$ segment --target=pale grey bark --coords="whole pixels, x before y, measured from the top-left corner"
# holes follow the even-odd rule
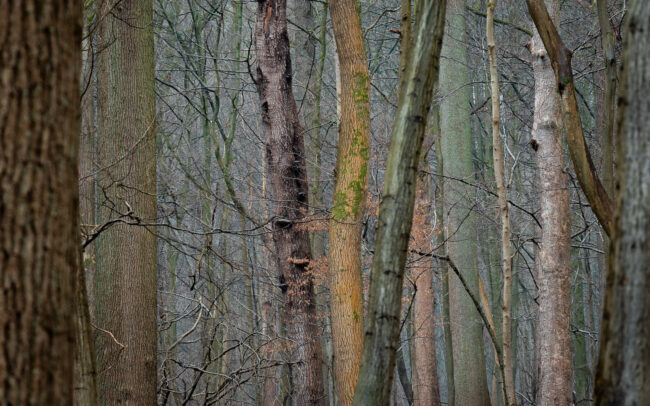
[[[568,185],[562,140],[561,100],[557,90],[557,84],[549,56],[539,35],[536,31],[529,45],[531,51],[535,78],[535,106],[531,145],[536,154],[541,229],[537,279],[539,288],[537,326],[537,401],[540,406],[561,405],[570,404],[572,399],[572,370],[570,316],[570,218]],[[559,4],[558,0],[547,0],[551,16],[557,20]]]

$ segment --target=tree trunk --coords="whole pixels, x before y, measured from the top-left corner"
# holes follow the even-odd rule
[[[413,315],[414,324],[413,328],[414,332],[413,337],[414,358],[412,366],[413,374],[413,398],[415,406],[420,406],[440,405],[440,400],[436,359],[435,332],[433,275],[433,261],[432,257],[426,257],[418,262],[415,278],[416,293],[414,298]],[[418,181],[420,190],[417,191],[416,202],[416,210],[423,211],[422,215],[426,217],[426,221],[422,224],[426,229],[427,234],[432,231],[432,225],[430,221],[430,211],[429,199],[432,195],[432,190],[429,179],[423,177]],[[435,241],[430,241],[429,251],[434,248]],[[425,162],[421,160],[420,165],[424,166]]]
[[[95,8],[91,6],[84,10],[84,40],[83,44],[81,84],[81,125],[79,155],[79,180],[81,235],[83,241],[87,239],[95,221],[95,185],[93,173],[94,169],[95,113],[94,91],[95,93],[94,51],[93,42],[94,36],[91,32],[91,22],[94,21]],[[75,287],[76,327],[75,350],[74,393],[74,404],[80,406],[93,406],[98,404],[97,389],[97,375],[93,334],[90,322],[91,312],[89,305],[88,289],[92,284],[92,278],[95,272],[94,246],[90,245],[83,250],[81,265],[76,276],[77,282]]]
[[[98,211],[99,224],[117,220],[133,224],[116,223],[102,232],[96,241],[97,273],[95,280],[96,324],[101,330],[95,331],[98,359],[100,400],[105,404],[155,404],[157,388],[157,299],[157,239],[154,232],[138,224],[155,222],[157,214],[156,193],[156,134],[154,84],[153,14],[151,1],[123,0],[117,4],[110,0],[105,0],[98,7],[101,22],[98,41],[104,47],[98,58],[98,166],[103,169],[98,173],[98,189],[102,197]]]
[[[597,9],[599,24],[601,32],[601,44],[604,57],[605,67],[605,73],[604,86],[605,90],[604,99],[604,106],[601,125],[601,139],[602,169],[603,185],[609,196],[613,196],[614,190],[614,153],[613,148],[615,125],[616,99],[618,80],[616,57],[616,43],[615,36],[610,21],[608,9],[608,0],[597,0]]]
[[[537,402],[539,406],[554,405],[570,405],[572,400],[572,370],[570,316],[570,222],[569,197],[562,144],[562,123],[561,100],[557,90],[557,84],[549,56],[536,29],[530,44],[535,80],[535,106],[531,145],[535,151],[536,158],[540,207],[541,232],[538,264],[539,308],[537,320]],[[547,0],[553,18],[557,18],[558,0]]]
[[[292,364],[291,369],[293,399],[296,404],[324,404],[326,399],[323,385],[322,362],[322,353],[318,339],[317,313],[314,301],[314,290],[312,277],[307,269],[311,256],[309,233],[296,223],[307,215],[308,186],[305,172],[303,129],[299,122],[297,108],[292,91],[292,72],[288,38],[285,0],[263,0],[258,3],[258,11],[255,32],[255,46],[258,63],[256,82],[260,99],[263,127],[267,136],[267,158],[272,191],[272,200],[276,202],[273,220],[273,237],[276,247],[276,258],[281,286],[285,302],[284,306],[288,337],[291,343]]]
[[[400,101],[393,126],[383,188],[383,198],[379,208],[378,225],[374,260],[371,274],[369,302],[361,369],[353,401],[353,405],[381,405],[388,404],[393,381],[396,352],[399,335],[402,285],[415,197],[416,175],[434,86],[437,79],[446,3],[432,0],[421,0],[418,6],[418,13],[414,31],[414,37],[405,75],[404,97]]]
[[[334,35],[336,40],[341,80],[341,115],[339,123],[339,130],[334,198],[329,230],[328,276],[330,293],[330,303],[335,379],[339,404],[347,406],[351,404],[358,375],[363,347],[363,309],[361,245],[362,222],[367,185],[368,164],[370,148],[370,87],[368,65],[359,11],[355,0],[331,0],[330,5]]]
[[[0,132],[0,187],[0,232],[2,236],[0,260],[0,349],[0,403],[4,405],[69,405],[73,403],[73,372],[75,332],[75,297],[77,278],[81,274],[79,231],[79,198],[77,160],[80,125],[79,83],[81,31],[81,5],[73,1],[48,0],[39,3],[3,2],[0,6]]]
[[[496,43],[494,31],[494,10],[496,0],[492,0],[488,3],[487,10],[486,35],[489,55],[492,110],[492,146],[494,174],[496,180],[499,210],[501,218],[501,266],[503,274],[503,284],[501,306],[502,310],[501,343],[504,362],[501,366],[505,380],[505,401],[508,406],[517,406],[514,382],[514,361],[512,347],[511,309],[512,287],[512,258],[510,242],[511,235],[509,210],[505,180],[504,158],[503,147],[500,132],[500,96],[496,52]]]
[[[650,403],[650,297],[646,294],[649,282],[648,267],[650,260],[650,177],[650,144],[648,140],[648,129],[650,125],[650,108],[647,97],[647,91],[650,85],[650,58],[648,34],[650,30],[650,3],[638,0],[630,2],[626,25],[623,55],[623,67],[618,107],[617,140],[617,158],[618,166],[616,188],[618,192],[614,231],[611,241],[610,269],[612,277],[608,276],[600,362],[596,387],[596,405],[644,405]]]
[[[441,138],[444,176],[463,179],[473,176],[472,148],[473,142],[470,129],[470,123],[467,50],[465,29],[464,0],[449,1],[450,11],[445,32],[440,72],[440,88],[444,99],[441,105]],[[451,276],[449,280],[450,319],[453,344],[455,405],[490,405],[487,384],[483,330],[483,324],[474,304],[457,277]],[[476,238],[476,219],[471,202],[474,198],[474,188],[448,180],[445,184],[445,224],[448,255],[463,274],[472,292],[478,292],[478,272]]]
[[[609,235],[611,233],[613,218],[613,203],[597,174],[588,148],[584,137],[580,115],[577,104],[571,63],[572,51],[565,46],[543,2],[538,0],[527,0],[528,8],[536,27],[538,47],[542,47],[542,40],[545,51],[545,58],[549,59],[555,74],[557,85],[554,90],[561,96],[561,122],[577,178],[584,193],[588,200],[592,210],[598,219],[605,232]]]

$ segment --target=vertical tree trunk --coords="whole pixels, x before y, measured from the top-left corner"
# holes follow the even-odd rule
[[[605,87],[604,102],[601,127],[602,176],[603,180],[603,184],[610,197],[614,194],[614,150],[613,146],[614,142],[616,99],[618,80],[616,57],[616,45],[615,36],[610,22],[608,8],[608,0],[597,0],[597,7],[598,19],[601,32],[601,42],[605,65],[605,76],[604,83]]]
[[[474,170],[472,159],[472,138],[470,128],[467,46],[465,29],[464,0],[451,0],[445,33],[440,70],[440,88],[444,99],[441,105],[441,123],[443,163],[444,176],[463,179],[473,176]],[[457,277],[449,277],[450,319],[453,344],[455,405],[490,405],[487,384],[482,321],[472,301]],[[473,189],[458,182],[445,182],[445,226],[449,256],[463,274],[473,292],[478,292],[478,272],[476,238],[476,219],[471,202],[475,198]]]
[[[0,403],[4,405],[69,405],[73,403],[73,372],[75,332],[75,296],[77,277],[81,274],[79,232],[79,198],[77,160],[80,124],[79,84],[81,31],[81,5],[74,1],[48,0],[37,3],[0,2],[0,128],[0,234],[2,238],[0,253],[0,371]]]
[[[434,307],[433,270],[433,260],[430,256],[422,259],[418,265],[419,271],[415,278],[416,293],[414,299],[413,313],[414,325],[413,343],[414,351],[414,359],[412,364],[413,376],[413,398],[415,406],[420,406],[440,405],[440,400],[436,359]],[[423,226],[431,230],[431,226],[428,203],[433,191],[430,185],[430,179],[423,178],[418,181],[421,185],[416,197],[416,210],[425,210],[424,215],[427,219]],[[424,166],[425,162],[421,160],[420,165]],[[432,240],[431,245],[436,244]]]
[[[455,396],[453,352],[453,344],[451,332],[449,293],[449,274],[450,270],[447,261],[440,261],[439,264],[441,268],[441,292],[443,324],[443,330],[445,345],[445,368],[447,388],[447,405],[455,405]],[[444,167],[441,140],[439,105],[434,105],[432,113],[436,135],[434,142],[436,157],[436,170],[438,174],[444,173]],[[440,177],[437,182],[434,194],[436,215],[437,221],[441,223],[444,217],[444,181]],[[437,233],[436,244],[442,249],[444,255],[445,243],[445,239],[444,232]],[[442,230],[442,223],[440,227]]]
[[[509,209],[507,197],[507,189],[505,183],[504,156],[500,130],[500,97],[496,51],[496,42],[494,30],[494,10],[496,0],[492,0],[488,3],[487,10],[486,34],[489,58],[492,109],[492,149],[494,172],[497,188],[499,210],[501,217],[501,266],[503,274],[503,284],[501,305],[502,311],[501,342],[503,357],[503,374],[505,378],[505,401],[508,406],[517,406],[514,383],[514,361],[512,347],[511,309],[512,287],[512,258],[510,242],[511,235]]]
[[[361,243],[362,221],[367,185],[368,164],[370,148],[370,81],[360,16],[356,0],[331,0],[330,5],[334,35],[336,40],[341,80],[341,115],[339,123],[339,130],[334,198],[329,230],[328,276],[330,293],[330,303],[335,379],[339,404],[347,406],[351,404],[358,375],[363,347],[363,301],[361,273]]]
[[[95,218],[95,184],[93,175],[95,130],[95,107],[94,98],[95,84],[93,35],[90,31],[95,12],[95,8],[91,6],[84,9],[84,37],[82,59],[81,89],[83,93],[81,97],[81,125],[79,155],[79,180],[81,235],[83,240],[88,237],[88,233],[92,231]],[[94,246],[92,245],[83,250],[81,264],[76,277],[77,283],[75,287],[76,326],[75,349],[74,394],[74,404],[80,406],[92,406],[97,405],[97,375],[94,342],[90,321],[88,287],[92,285],[92,281],[85,278],[94,276]]]
[[[644,405],[650,402],[650,298],[646,292],[649,283],[648,266],[650,259],[650,160],[650,144],[648,140],[648,129],[650,125],[650,109],[647,92],[650,85],[650,45],[648,37],[650,30],[650,2],[637,0],[630,2],[625,31],[622,73],[618,108],[617,139],[617,158],[618,166],[616,186],[618,193],[614,230],[611,242],[610,268],[612,277],[608,276],[600,361],[596,389],[596,405]]]
[[[98,40],[102,46],[108,46],[99,55],[98,86],[98,164],[101,169],[97,180],[101,198],[98,214],[100,224],[120,218],[132,224],[155,222],[157,213],[156,196],[156,132],[154,86],[153,14],[151,1],[123,0],[116,4],[113,0],[105,0],[99,6],[99,16],[102,20]],[[157,240],[154,233],[142,226],[117,223],[103,232],[96,241],[97,273],[95,281],[96,321],[98,327],[107,331],[97,331],[98,368],[101,372],[99,383],[100,400],[105,404],[156,404],[157,342]]]
[[[561,102],[551,60],[536,29],[530,44],[535,80],[535,105],[531,145],[536,153],[541,230],[538,267],[539,307],[537,322],[537,401],[540,406],[566,404],[572,404],[572,370],[570,316],[570,223],[569,198],[562,143],[562,127]],[[547,0],[552,16],[556,20],[559,6],[558,0]]]
[[[361,369],[353,401],[353,405],[381,405],[388,404],[392,387],[400,320],[402,285],[415,197],[415,186],[421,148],[434,86],[437,79],[446,3],[432,0],[420,0],[412,45],[405,75],[404,88],[393,126],[383,188],[383,198],[379,209],[377,239],[375,245],[375,254],[371,276],[369,302]]]
[[[256,81],[261,105],[262,121],[267,137],[267,158],[272,189],[272,200],[276,202],[273,220],[273,237],[276,247],[276,257],[285,303],[284,307],[288,338],[291,342],[292,360],[297,362],[291,366],[293,398],[296,404],[322,404],[326,399],[323,386],[321,349],[318,341],[317,314],[314,299],[313,279],[307,269],[311,256],[309,236],[307,231],[299,227],[297,221],[305,217],[307,210],[308,187],[305,168],[304,155],[303,129],[299,122],[297,109],[292,90],[292,72],[287,31],[286,0],[263,0],[258,3],[258,11],[255,32],[255,46],[258,63]]]

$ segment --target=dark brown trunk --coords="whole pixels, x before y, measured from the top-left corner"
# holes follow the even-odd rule
[[[268,168],[271,187],[271,198],[275,203],[274,214],[272,223],[280,285],[284,296],[284,309],[291,356],[292,398],[297,405],[315,405],[324,403],[326,398],[323,383],[321,347],[318,340],[317,315],[314,299],[314,288],[311,274],[307,269],[311,256],[309,233],[298,222],[307,215],[308,186],[305,171],[303,129],[299,122],[296,104],[292,91],[292,73],[286,15],[286,0],[264,0],[258,2],[258,12],[255,33],[255,45],[258,64],[256,81],[261,105],[262,120],[267,139],[266,148]]]
[[[74,299],[76,279],[80,266],[77,153],[80,124],[79,87],[81,24],[81,5],[76,1],[49,0],[38,2],[0,2],[0,137],[0,236],[0,279],[0,405],[71,405],[73,396],[73,358],[75,310]]]
[[[611,270],[608,275],[600,362],[596,387],[596,405],[650,405],[650,300],[647,290],[650,280],[648,265],[650,261],[650,168],[650,144],[648,140],[648,129],[650,125],[650,108],[647,91],[650,86],[650,43],[648,36],[650,29],[650,3],[646,1],[630,2],[626,25],[623,58],[623,67],[618,107],[617,140],[616,150],[618,166],[616,188],[618,193],[613,235],[611,239],[609,265]]]
[[[98,57],[98,113],[97,152],[98,166],[97,179],[99,195],[98,219],[100,224],[118,220],[129,224],[118,222],[101,233],[96,242],[96,274],[95,279],[96,325],[99,329],[95,331],[99,374],[98,389],[101,403],[110,405],[119,404],[151,405],[156,403],[157,376],[157,239],[154,232],[145,228],[142,224],[155,222],[157,214],[156,191],[156,135],[154,85],[153,13],[151,0],[104,0],[98,5],[100,24],[98,45],[102,50]]]

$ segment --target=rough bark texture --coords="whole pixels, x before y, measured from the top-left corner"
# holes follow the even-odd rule
[[[326,398],[323,385],[322,362],[322,351],[318,340],[317,315],[314,300],[313,280],[306,268],[312,257],[308,232],[297,225],[296,221],[304,218],[307,212],[308,187],[304,159],[303,129],[299,122],[297,109],[292,90],[292,72],[287,29],[286,0],[259,0],[255,36],[255,47],[258,64],[256,81],[260,99],[263,127],[267,137],[266,151],[269,175],[272,190],[271,197],[275,204],[273,223],[273,239],[275,243],[280,282],[285,302],[284,306],[287,334],[291,344],[290,352],[295,363],[291,365],[292,390],[293,401],[299,405],[308,404],[313,405],[325,403]]]
[[[335,379],[339,405],[351,405],[360,365],[363,346],[363,310],[361,246],[362,221],[367,187],[368,164],[370,148],[370,81],[360,16],[356,0],[331,0],[330,5],[334,35],[336,40],[341,80],[341,115],[339,123],[339,131],[334,199],[329,229],[328,275],[330,294],[330,305]]]
[[[492,109],[492,146],[494,174],[497,187],[498,203],[501,220],[501,259],[503,278],[503,284],[501,306],[502,313],[501,342],[503,357],[502,373],[504,377],[505,399],[507,405],[512,406],[517,404],[515,393],[514,376],[514,360],[512,347],[511,320],[512,274],[512,258],[510,242],[511,235],[509,209],[507,197],[507,189],[505,183],[504,156],[500,130],[500,97],[496,51],[496,42],[494,30],[494,11],[496,0],[491,0],[487,6],[486,29],[486,36],[488,48],[489,60]]]
[[[584,137],[581,120],[577,105],[571,62],[572,52],[564,45],[544,3],[540,0],[527,0],[528,8],[535,24],[538,36],[536,40],[538,47],[545,47],[546,58],[550,59],[550,62],[555,73],[556,83],[555,89],[561,97],[561,121],[575,172],[581,187],[590,204],[592,210],[607,234],[611,233],[613,217],[613,204],[610,197],[598,176]]]
[[[381,405],[388,404],[392,387],[396,353],[399,335],[402,285],[414,204],[416,176],[433,89],[437,79],[446,3],[432,0],[421,0],[418,7],[418,13],[414,31],[414,38],[407,69],[404,96],[398,106],[392,132],[383,188],[383,198],[379,208],[377,236],[370,285],[370,294],[361,369],[353,401],[353,405]]]
[[[0,152],[0,233],[2,237],[0,252],[0,370],[0,405],[71,405],[73,396],[73,349],[75,337],[75,287],[80,268],[77,153],[80,126],[79,89],[81,26],[81,5],[74,1],[51,0],[16,2],[0,1]]]
[[[650,125],[650,109],[647,92],[650,85],[650,58],[648,34],[650,30],[650,2],[636,0],[630,3],[626,24],[623,57],[623,66],[618,108],[617,139],[617,160],[619,164],[616,185],[618,194],[614,231],[611,241],[610,269],[612,276],[608,276],[600,362],[596,387],[596,405],[645,405],[650,403],[650,310],[650,298],[646,292],[649,283],[648,266],[650,259],[650,147],[648,129]]]
[[[562,121],[561,102],[551,61],[536,30],[530,45],[535,79],[535,106],[531,145],[536,151],[536,158],[540,207],[541,232],[538,264],[539,308],[537,319],[537,404],[543,406],[572,404],[572,371],[570,315],[570,218],[569,197],[562,144]],[[559,6],[557,0],[547,0],[553,16],[557,15]]]
[[[464,6],[464,0],[451,0],[442,52],[440,84],[443,101],[441,105],[441,142],[443,158],[443,175],[463,179],[473,176],[474,170],[472,159],[472,138],[469,120],[470,114],[466,40]],[[490,405],[487,383],[483,331],[483,324],[474,304],[457,277],[451,276],[449,280],[450,319],[453,344],[455,405]],[[454,182],[445,182],[445,225],[448,255],[464,275],[472,292],[478,292],[478,272],[476,238],[476,219],[471,202],[474,198],[474,191],[472,187]]]
[[[97,178],[100,201],[98,216],[100,225],[118,219],[133,223],[154,223],[157,215],[156,192],[156,143],[152,1],[123,0],[116,4],[113,0],[105,0],[98,7],[101,23],[98,40],[100,46],[105,46],[98,58],[98,165],[101,169]],[[157,383],[157,299],[157,240],[154,233],[142,226],[116,223],[100,234],[96,241],[97,274],[95,278],[96,324],[99,329],[95,331],[98,359],[100,401],[105,404],[155,404]]]

